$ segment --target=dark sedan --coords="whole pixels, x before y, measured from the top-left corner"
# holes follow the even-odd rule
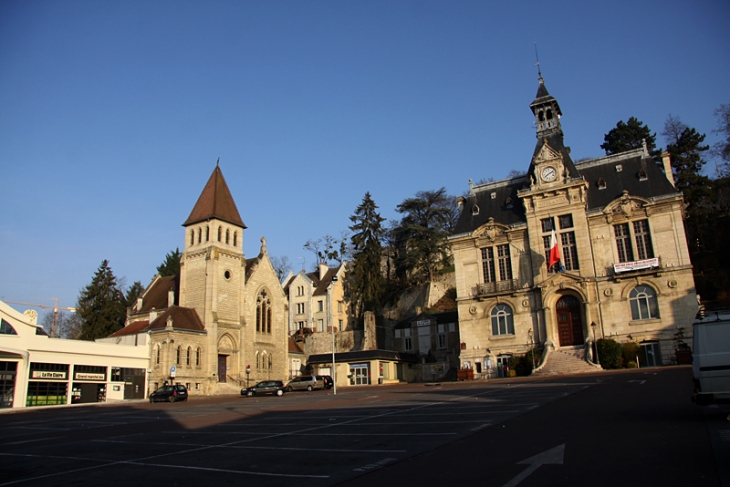
[[[247,388],[243,388],[241,391],[241,395],[250,397],[256,395],[270,394],[274,394],[281,397],[284,393],[284,385],[282,381],[263,381],[251,387]]]
[[[159,388],[149,396],[149,400],[152,404],[153,402],[166,401],[173,402],[180,401],[187,401],[188,396],[188,392],[186,387],[182,385],[167,385]]]

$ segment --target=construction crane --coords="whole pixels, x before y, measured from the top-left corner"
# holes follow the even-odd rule
[[[74,313],[76,312],[76,308],[70,307],[58,307],[58,298],[50,298],[55,301],[55,305],[53,306],[38,304],[22,302],[4,301],[5,303],[35,307],[38,307],[44,310],[53,308],[53,318],[50,333],[50,337],[57,337],[58,314],[59,310],[68,311]]]

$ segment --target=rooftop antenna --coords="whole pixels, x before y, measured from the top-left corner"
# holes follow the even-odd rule
[[[539,58],[538,53],[536,42],[534,43],[535,49],[536,61],[535,66],[537,66],[538,71],[539,81],[542,82],[544,81],[542,77],[540,66]]]

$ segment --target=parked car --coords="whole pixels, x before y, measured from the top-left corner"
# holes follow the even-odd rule
[[[288,383],[285,389],[287,392],[291,392],[295,390],[304,390],[311,391],[317,389],[322,389],[324,385],[323,381],[317,380],[316,376],[305,375],[297,377]]]
[[[704,406],[713,404],[730,403],[730,311],[717,311],[715,312],[707,312],[705,316],[697,318],[693,325],[693,358],[692,363],[695,389],[693,399],[698,405]]]
[[[316,376],[317,380],[318,381],[322,381],[324,389],[329,389],[333,388],[333,381],[332,377],[328,375],[322,376],[317,375],[319,376]]]
[[[182,385],[165,385],[153,392],[149,397],[150,403],[162,401],[176,402],[177,401],[187,401],[188,397],[188,392],[186,387]]]
[[[251,387],[241,389],[241,395],[250,397],[255,395],[274,394],[281,397],[284,393],[284,385],[282,381],[275,380],[277,381],[263,381]]]

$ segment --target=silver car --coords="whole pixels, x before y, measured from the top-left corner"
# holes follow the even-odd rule
[[[325,386],[322,380],[318,381],[315,376],[307,375],[297,377],[288,383],[285,389],[288,393],[297,390],[304,390],[311,391],[317,389],[321,389]]]

